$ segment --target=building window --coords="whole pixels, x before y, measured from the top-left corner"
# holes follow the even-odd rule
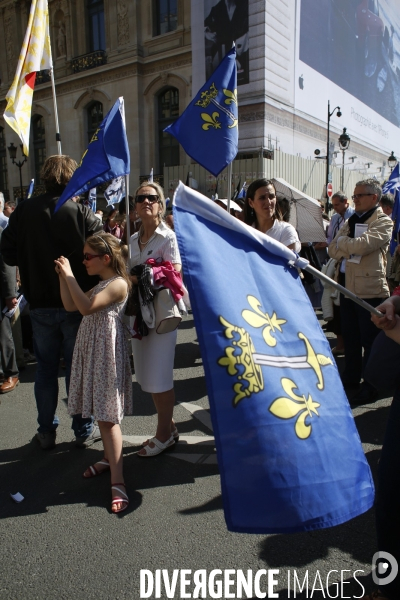
[[[90,52],[106,49],[105,38],[104,6],[104,0],[87,0],[88,27],[89,33]]]
[[[103,120],[103,107],[102,103],[98,102],[93,102],[88,106],[87,111],[87,119],[88,129],[87,134],[88,138],[87,142],[90,143],[91,139]]]
[[[154,35],[160,35],[177,29],[177,0],[154,0]]]
[[[6,146],[6,142],[4,134],[4,128],[0,126],[0,191],[4,192],[8,192],[8,180],[7,161]],[[5,197],[8,195],[4,193]]]
[[[32,118],[33,149],[34,157],[35,179],[35,184],[41,184],[40,173],[43,165],[46,159],[46,153],[45,130],[44,117],[35,114]]]
[[[174,166],[179,165],[179,144],[175,137],[170,134],[163,131],[167,126],[175,121],[179,115],[179,91],[175,88],[169,88],[161,93],[158,97],[158,135],[159,157],[159,169],[162,173],[163,166]]]

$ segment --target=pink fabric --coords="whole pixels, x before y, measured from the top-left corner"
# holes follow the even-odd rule
[[[164,287],[170,289],[175,301],[178,302],[184,296],[184,291],[181,276],[179,272],[175,270],[171,262],[168,261],[158,262],[154,259],[149,259],[145,262],[152,267],[154,282],[155,285]]]

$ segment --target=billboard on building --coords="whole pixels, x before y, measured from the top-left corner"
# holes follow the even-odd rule
[[[302,0],[298,4],[297,22],[299,31],[296,61],[296,81],[295,108],[323,120],[327,120],[327,100],[331,101],[331,109],[339,104],[343,116],[336,125],[343,126],[362,140],[383,151],[394,150],[400,147],[399,129],[400,125],[400,17],[398,0]]]
[[[248,0],[215,0],[204,0],[204,35],[206,70],[206,80],[210,77],[227,52],[231,49],[234,41],[236,46],[237,62],[237,79],[238,85],[249,83],[249,17]]]

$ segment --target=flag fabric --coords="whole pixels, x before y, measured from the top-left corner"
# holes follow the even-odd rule
[[[101,184],[126,174],[130,173],[130,158],[125,126],[124,113],[124,99],[120,97],[106,116],[94,134],[88,147],[83,155],[79,165],[58,201],[56,207],[55,212],[69,199]]]
[[[118,204],[122,199],[125,195],[125,176],[120,176],[112,181],[105,191],[104,196],[107,202],[107,206],[112,206]]]
[[[152,167],[149,175],[148,181],[152,183],[153,181],[154,171]]]
[[[237,194],[237,199],[244,199],[246,196],[246,189],[247,191],[246,185],[246,181],[245,181],[238,195]]]
[[[239,193],[241,189],[241,177],[240,175],[238,183],[236,187],[236,189],[232,196],[231,200],[235,200],[238,196]]]
[[[164,130],[174,136],[183,147],[187,154],[215,176],[219,174],[236,156],[238,149],[238,119],[237,86],[236,51],[233,47],[225,56],[210,78],[200,90],[186,109],[178,119]]]
[[[24,154],[29,156],[29,141],[32,101],[37,70],[52,69],[52,61],[49,30],[48,0],[32,0],[28,24],[15,75],[13,82],[6,96],[7,104],[4,114],[4,118],[7,123],[18,135],[22,141]]]
[[[398,162],[396,166],[393,170],[388,181],[382,186],[382,190],[383,194],[390,193],[394,195],[395,200],[391,217],[394,223],[393,226],[392,236],[390,244],[390,252],[392,256],[399,242],[400,220],[400,174],[399,169],[400,165]]]
[[[229,531],[252,533],[284,533],[330,527],[344,522],[366,511],[374,504],[374,488],[371,474],[329,344],[319,325],[295,267],[309,264],[284,246],[238,220],[200,194],[179,183],[174,199],[174,223],[182,259],[185,282],[188,287],[204,366],[221,478],[225,517]]]
[[[30,199],[32,195],[34,190],[34,186],[35,180],[33,179],[31,179],[31,181],[27,190],[25,199]]]
[[[393,170],[389,178],[382,187],[382,191],[384,194],[389,193],[395,194],[395,192],[400,186],[400,174],[399,169],[400,163],[397,163],[396,167]]]
[[[94,212],[96,212],[97,208],[97,188],[91,188],[89,192],[88,197],[83,201],[83,205],[86,206]]]

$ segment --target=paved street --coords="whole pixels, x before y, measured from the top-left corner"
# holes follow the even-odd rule
[[[374,520],[372,511],[344,525],[323,531],[290,535],[246,535],[229,533],[226,528],[222,508],[219,477],[201,358],[191,315],[182,323],[179,331],[175,375],[177,404],[175,416],[182,439],[174,451],[148,460],[136,457],[139,442],[154,434],[156,419],[150,396],[142,393],[134,382],[135,415],[123,420],[125,477],[131,502],[128,510],[118,516],[110,513],[109,474],[86,481],[82,477],[83,470],[103,456],[101,442],[85,450],[75,448],[64,401],[59,402],[60,425],[57,431],[57,447],[45,453],[32,439],[36,429],[36,411],[33,394],[34,365],[29,365],[21,375],[21,383],[15,392],[2,396],[0,410],[0,600],[140,599],[139,570],[167,569],[171,578],[174,569],[207,570],[239,569],[243,570],[279,569],[277,590],[280,598],[360,597],[362,590],[351,574],[359,568],[358,579],[369,591],[371,586],[370,565],[375,548]],[[375,476],[390,399],[381,399],[373,404],[356,409],[354,413],[365,451]],[[302,582],[308,569],[310,592],[293,594],[293,571]],[[320,588],[318,573],[324,585],[331,569],[329,595],[311,589],[316,578],[315,590]],[[26,499],[20,504],[13,503],[9,493],[20,492]],[[340,580],[340,570],[345,570],[343,592],[338,592],[334,582]],[[65,397],[65,389],[60,368],[60,398]],[[167,598],[164,585],[158,597]],[[290,593],[288,587],[288,569],[291,577]],[[180,598],[179,585],[173,597]]]

